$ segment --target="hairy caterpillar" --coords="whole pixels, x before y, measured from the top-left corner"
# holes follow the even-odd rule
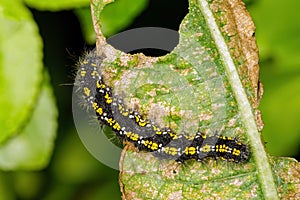
[[[75,84],[78,88],[79,93],[83,96],[83,100],[88,104],[88,107],[94,110],[100,123],[109,126],[120,140],[131,142],[140,151],[152,152],[158,158],[175,160],[178,162],[184,162],[187,160],[194,159],[198,161],[208,158],[220,159],[235,162],[244,162],[249,160],[250,153],[246,145],[241,143],[235,138],[228,137],[215,134],[210,136],[197,132],[193,138],[188,137],[182,133],[178,134],[168,127],[162,128],[144,118],[137,112],[126,108],[121,98],[114,95],[112,88],[105,84],[102,77],[100,69],[100,65],[103,58],[96,55],[95,50],[85,56],[85,57],[80,63],[79,69],[77,73]]]

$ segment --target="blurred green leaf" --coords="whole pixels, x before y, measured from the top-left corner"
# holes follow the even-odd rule
[[[265,80],[266,84],[268,87],[263,98],[261,107],[264,115],[263,116],[264,122],[266,125],[263,131],[264,135],[264,138],[267,143],[267,148],[272,155],[284,156],[289,155],[297,155],[299,150],[300,138],[300,128],[299,124],[300,114],[300,75],[287,75],[283,73],[278,75],[273,74],[270,81]],[[262,71],[267,73],[267,69]]]
[[[44,178],[41,172],[31,171],[18,171],[11,174],[10,181],[12,182],[14,190],[18,197],[22,199],[34,199],[38,193],[38,192],[42,190]]]
[[[25,126],[18,135],[12,138],[0,147],[0,168],[4,170],[35,170],[44,168],[48,164],[54,145],[54,140],[56,135],[57,123],[57,115],[58,115],[52,91],[48,81],[45,81],[43,85],[31,117]]]
[[[61,10],[72,9],[81,7],[89,5],[90,0],[24,0],[25,3],[29,6],[39,10],[44,10],[57,11]]]
[[[1,49],[0,56],[0,105],[1,109],[0,118],[0,144],[4,142],[7,138],[12,136],[21,130],[32,113],[32,109],[35,103],[38,91],[40,90],[40,83],[42,76],[42,42],[38,32],[38,29],[28,9],[22,5],[19,1],[12,1],[0,0],[0,45]]]
[[[113,3],[106,5],[101,13],[100,20],[101,25],[101,29],[103,33],[106,37],[109,37],[115,34],[119,31],[123,29],[127,26],[132,22],[133,22],[134,18],[140,14],[147,5],[148,1],[148,0],[118,0]]]
[[[80,189],[80,199],[88,199],[98,195],[100,192],[100,199],[107,199],[103,196],[105,193],[102,188],[110,187],[109,194],[111,195],[111,191],[117,191],[113,194],[120,197],[120,192],[118,192],[117,182],[113,186],[111,180],[117,180],[118,172],[103,165],[90,154],[80,140],[77,134],[76,130],[72,129],[67,132],[69,133],[64,133],[64,145],[58,145],[56,148],[56,153],[52,161],[52,166],[51,170],[53,179],[55,180],[55,184],[49,189],[49,191],[45,197],[46,200],[59,199],[72,199],[72,195],[76,194]]]
[[[82,199],[89,200],[94,200],[111,199],[116,200],[121,199],[121,194],[119,191],[119,187],[117,181],[117,177],[114,177],[116,178],[109,182],[108,182],[100,187],[96,185],[96,186],[90,188],[88,192],[86,193]]]
[[[93,26],[91,12],[90,7],[83,7],[85,8],[80,8],[75,10],[75,14],[76,14],[79,20],[81,25],[81,29],[84,37],[87,43],[90,44],[94,44],[96,40],[96,35]]]
[[[147,6],[148,0],[138,0],[140,1],[132,0],[118,0],[113,3],[106,6],[101,14],[101,20],[102,30],[105,36],[109,37],[117,33],[131,24],[135,17],[139,15],[144,9]],[[80,8],[75,10],[75,14],[78,16],[82,29],[83,34],[88,44],[94,44],[96,39],[95,31],[94,30],[92,20],[91,12],[89,7],[84,8]]]
[[[78,184],[94,178],[96,179],[101,177],[102,167],[101,163],[99,163],[96,159],[92,157],[82,144],[76,132],[73,131],[69,134],[65,134],[67,135],[64,140],[64,145],[58,146],[57,149],[57,153],[53,161],[54,161],[52,171],[53,169],[53,174],[58,181],[71,184]],[[74,160],[78,161],[74,166]],[[61,173],[63,170],[63,174]]]
[[[8,183],[7,179],[6,174],[0,171],[0,199],[7,200],[12,200],[16,199],[12,189]]]
[[[300,42],[300,22],[299,24],[300,18],[299,12],[300,6],[300,1],[288,0],[284,1],[276,0],[262,0],[260,1],[256,1],[250,8],[250,13],[252,13],[255,23],[257,27],[256,36],[259,44],[261,57],[266,59],[271,58],[278,63],[275,70],[284,72],[291,71],[295,71],[300,72],[300,60],[299,58],[300,54],[300,50],[299,46]]]
[[[249,8],[257,27],[256,34],[258,44],[260,48],[261,66],[261,79],[265,89],[265,93],[260,107],[263,115],[263,120],[266,125],[263,131],[263,137],[266,142],[266,146],[271,155],[284,156],[293,156],[299,154],[300,138],[300,127],[298,122],[300,118],[300,108],[299,103],[300,95],[299,91],[300,81],[300,50],[299,46],[300,42],[300,17],[299,12],[300,6],[300,2],[292,0],[282,1],[263,0],[254,2]]]

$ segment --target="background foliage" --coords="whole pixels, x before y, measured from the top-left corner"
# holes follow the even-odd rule
[[[75,65],[80,55],[94,43],[94,35],[88,6],[89,0],[16,0],[10,1],[0,0],[0,33],[1,59],[0,74],[0,103],[1,107],[0,118],[1,141],[0,146],[0,199],[76,199],[121,199],[117,180],[118,172],[101,164],[89,154],[80,141],[73,124],[71,112],[71,98],[73,77]],[[247,0],[247,5],[257,27],[256,35],[260,49],[261,63],[261,79],[264,85],[265,91],[262,102],[260,106],[265,124],[263,135],[267,149],[271,155],[296,157],[299,151],[300,131],[299,121],[300,117],[300,47],[300,17],[298,13],[300,2],[289,0],[283,1],[275,0]],[[177,30],[180,22],[187,12],[187,1],[155,0],[139,0],[139,4],[134,0],[120,0],[108,7],[103,15],[103,30],[108,37],[126,29],[147,26],[158,26]],[[10,115],[10,109],[14,110],[14,115]]]

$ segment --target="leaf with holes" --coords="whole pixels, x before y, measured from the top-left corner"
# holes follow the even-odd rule
[[[250,161],[245,163],[235,163],[218,160],[207,159],[201,162],[191,160],[182,165],[177,163],[173,160],[160,160],[147,153],[137,153],[131,145],[125,146],[120,162],[120,183],[123,199],[211,199],[215,198],[264,199],[277,199],[281,197],[286,198],[299,195],[299,177],[290,174],[296,174],[300,167],[298,163],[291,159],[282,159],[269,157],[265,151],[263,143],[260,138],[260,133],[263,125],[258,107],[262,94],[262,88],[259,81],[258,52],[254,35],[255,27],[242,1],[238,0],[223,1],[219,0],[189,0],[189,12],[180,25],[179,34],[179,44],[167,55],[160,57],[148,57],[142,54],[131,55],[117,50],[106,43],[105,37],[102,33],[100,16],[103,9],[111,1],[93,0],[92,5],[92,15],[97,37],[97,53],[105,57],[101,66],[101,71],[106,84],[113,88],[114,93],[122,97],[126,106],[138,111],[149,120],[153,121],[161,127],[169,127],[177,133],[182,133],[186,136],[193,138],[197,131],[210,135],[218,133],[229,137],[233,137],[248,145],[251,152]]]

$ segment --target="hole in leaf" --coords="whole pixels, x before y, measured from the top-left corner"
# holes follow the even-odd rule
[[[160,49],[144,48],[146,49],[139,49],[128,52],[129,53],[131,54],[142,53],[147,56],[157,57],[165,55],[169,53],[169,51],[167,51]]]
[[[162,36],[159,40],[162,41],[162,49],[160,45],[148,46],[143,46],[142,42],[129,40],[120,36],[116,37],[118,33],[122,33],[123,31],[146,27],[158,27],[178,31],[181,22],[188,12],[188,0],[182,0],[178,1],[170,0],[139,0],[139,5],[136,5],[136,0],[118,0],[113,3],[107,5],[101,14],[101,19],[102,31],[108,39],[107,42],[116,48],[127,53],[133,54],[136,53],[143,53],[148,56],[161,56],[165,55],[174,49],[178,45],[179,39],[179,34],[173,34],[169,37]],[[139,48],[133,49],[124,47],[125,42],[119,40],[126,40],[132,42],[136,42],[141,45]],[[139,35],[131,36],[141,40],[146,36],[141,34]],[[115,37],[115,41],[111,40],[111,36]],[[135,4],[135,9],[131,7]],[[134,43],[133,46],[137,46]]]

